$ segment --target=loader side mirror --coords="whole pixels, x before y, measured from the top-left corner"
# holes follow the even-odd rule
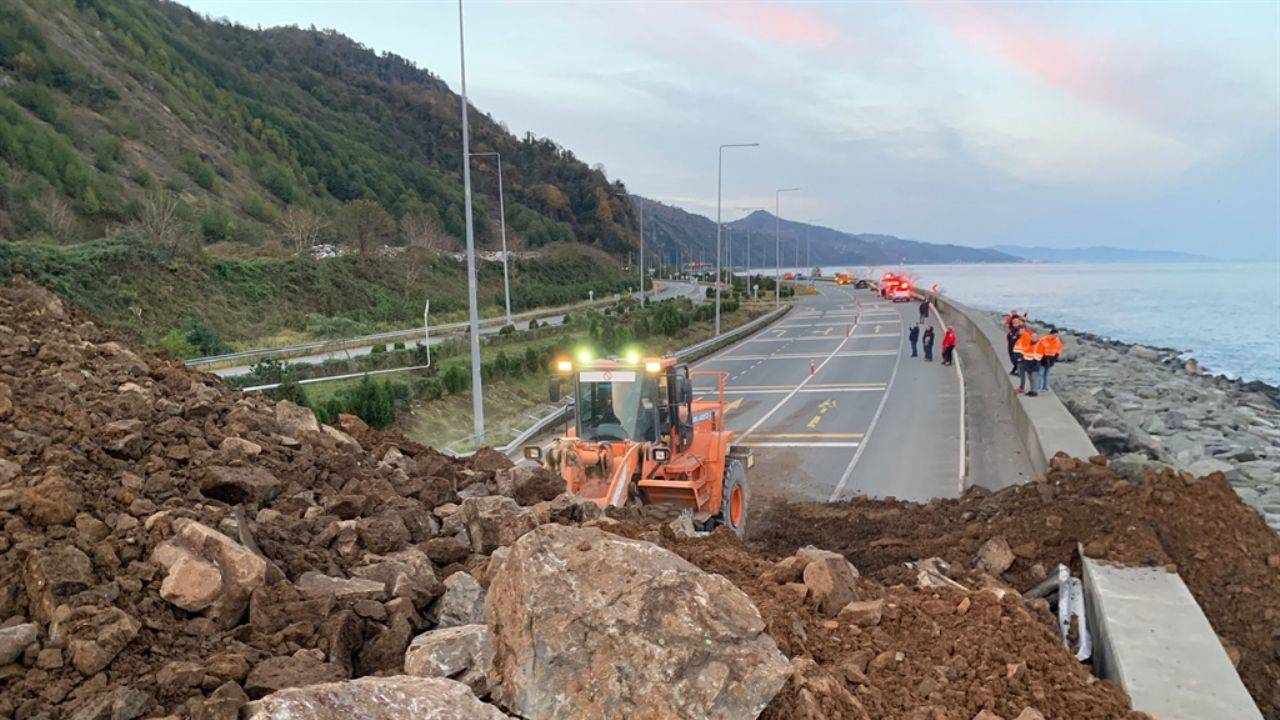
[[[551,403],[558,403],[562,397],[561,378],[553,377],[548,381],[548,398]]]
[[[686,376],[679,377],[680,403],[683,404],[687,404],[691,402],[693,398],[693,393],[692,382],[690,378]]]

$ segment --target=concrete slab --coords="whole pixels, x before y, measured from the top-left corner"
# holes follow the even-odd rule
[[[1094,640],[1094,668],[1103,676],[1120,684],[1131,697],[1133,707],[1164,720],[1262,720],[1262,716],[1236,672],[1210,624],[1180,577],[1161,568],[1123,567],[1083,557],[1083,569],[1090,630]]]

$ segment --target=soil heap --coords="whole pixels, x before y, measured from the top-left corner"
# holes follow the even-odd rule
[[[462,462],[343,417],[337,428],[320,425],[306,408],[230,391],[215,378],[167,358],[138,353],[51,294],[20,281],[0,291],[0,708],[0,718],[95,720],[166,716],[202,720],[264,719],[311,708],[298,717],[350,717],[352,707],[369,707],[368,717],[404,717],[396,702],[450,705],[456,717],[490,717],[521,702],[527,717],[551,717],[571,704],[538,700],[574,690],[575,673],[532,664],[528,636],[554,638],[589,627],[610,628],[588,639],[593,658],[575,658],[571,642],[557,646],[564,663],[593,663],[596,686],[641,703],[655,691],[707,698],[705,707],[757,708],[780,686],[760,717],[957,719],[1134,718],[1122,691],[1092,676],[1061,647],[1044,601],[1025,601],[1016,593],[1071,557],[1078,540],[1096,557],[1177,565],[1223,637],[1242,653],[1241,670],[1262,707],[1274,691],[1278,546],[1261,521],[1235,512],[1222,479],[1169,474],[1136,484],[1119,480],[1103,466],[1060,459],[1047,479],[1025,487],[922,506],[861,500],[838,506],[793,505],[760,517],[754,548],[723,532],[699,537],[686,518],[657,507],[602,517],[594,504],[566,495],[556,476],[519,468],[490,450]],[[606,673],[619,647],[679,658],[695,671],[635,661],[629,678]],[[568,586],[592,612],[588,626],[567,619],[553,566],[580,574]],[[770,666],[767,682],[747,681],[759,664],[718,661],[744,652],[743,637]],[[695,704],[654,704],[684,717],[700,717]],[[490,704],[463,711],[468,692]],[[543,527],[551,523],[584,527],[571,533]],[[613,553],[604,573],[596,546]],[[616,608],[595,592],[624,597]]]
[[[923,504],[862,498],[837,504],[777,503],[756,517],[754,551],[777,555],[813,543],[846,555],[861,571],[886,584],[915,582],[915,572],[908,564],[923,558],[940,557],[950,565],[954,579],[973,584],[984,573],[997,547],[1007,553],[994,576],[1021,592],[1033,587],[1063,562],[1079,574],[1078,546],[1090,557],[1130,564],[1171,566],[1183,578],[1231,655],[1244,682],[1266,718],[1280,719],[1280,538],[1254,509],[1243,503],[1221,472],[1197,479],[1185,472],[1147,470],[1137,482],[1116,477],[1100,455],[1087,462],[1058,456],[1043,479],[992,493],[973,487],[963,498]]]

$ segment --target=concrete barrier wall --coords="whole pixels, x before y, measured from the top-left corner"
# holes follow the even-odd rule
[[[1043,473],[1054,454],[1060,451],[1074,457],[1087,458],[1099,453],[1085,432],[1054,393],[1042,393],[1033,399],[1015,393],[1017,378],[1009,374],[1011,367],[1008,356],[1004,331],[986,314],[963,305],[945,296],[931,294],[931,299],[948,323],[955,326],[962,345],[967,342],[980,362],[971,362],[964,367],[967,374],[984,373],[989,381],[985,386],[1001,388],[999,400],[1010,410],[1015,431],[1036,473]]]

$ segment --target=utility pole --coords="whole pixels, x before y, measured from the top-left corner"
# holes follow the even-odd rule
[[[480,354],[476,268],[469,154],[468,106],[465,75],[465,41],[462,0],[458,0],[461,91],[462,146],[467,263],[469,307],[470,343],[473,407],[473,426],[476,446],[482,445],[485,433]]]
[[[506,237],[504,195],[502,175],[502,164],[500,152],[492,152],[470,153],[470,157],[485,156],[493,156],[497,158],[500,211],[503,274],[504,282],[504,293],[506,320],[506,325],[512,325],[512,320],[508,263],[508,254]]]
[[[718,336],[721,331],[720,309],[721,285],[721,216],[722,182],[723,151],[727,148],[759,147],[759,143],[738,143],[736,144],[723,144],[719,146],[718,157],[717,198],[717,216],[716,257],[715,310],[714,334]]]
[[[780,236],[780,195],[784,192],[794,192],[802,189],[797,187],[791,188],[781,188],[776,190],[775,195],[775,296],[775,308],[780,306],[781,277],[780,266],[781,253]]]

